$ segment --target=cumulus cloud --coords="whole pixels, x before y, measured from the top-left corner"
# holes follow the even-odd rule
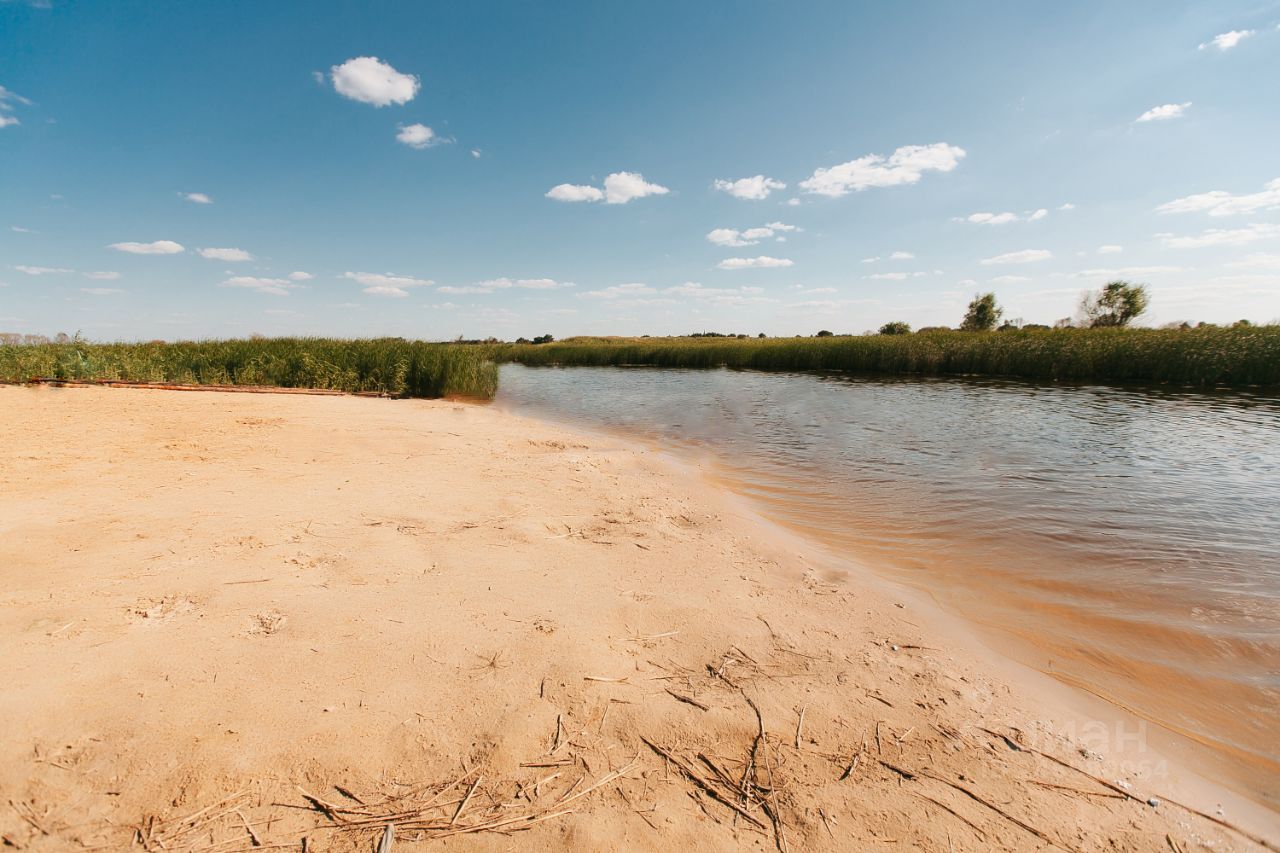
[[[1267,239],[1280,237],[1280,224],[1252,224],[1240,229],[1209,229],[1198,235],[1184,236],[1177,236],[1170,234],[1161,234],[1155,235],[1161,238],[1164,246],[1168,248],[1198,248],[1216,246],[1235,246],[1244,245]]]
[[[14,109],[14,104],[29,106],[32,102],[28,99],[0,85],[0,128],[19,125],[21,123],[19,119],[11,114]]]
[[[294,271],[288,274],[288,279],[295,281],[304,281],[311,280],[315,277],[308,272],[302,271]]]
[[[16,233],[36,233],[30,229],[25,227],[17,226],[10,226],[10,230]]]
[[[801,182],[799,186],[808,193],[836,197],[873,187],[883,187],[917,183],[927,171],[949,172],[956,168],[967,152],[958,147],[944,143],[900,147],[888,156],[872,154],[828,168],[818,168],[811,177]]]
[[[180,195],[188,201],[199,204],[212,204],[213,200],[207,194],[198,192],[180,193]]]
[[[660,292],[665,295],[677,296],[711,304],[730,306],[770,303],[778,300],[760,295],[764,289],[756,287],[726,288],[710,288],[696,282],[686,282],[683,284],[666,288]]]
[[[611,300],[653,295],[657,294],[657,290],[643,283],[628,283],[612,286],[597,290],[583,292],[580,296],[587,298]]]
[[[89,295],[102,296],[121,294],[125,292],[124,290],[115,288],[94,287],[80,288],[81,292]]]
[[[401,298],[409,296],[407,288],[427,286],[433,284],[432,280],[427,280],[387,273],[353,272],[347,271],[343,277],[354,281],[363,286],[363,292],[372,295]]]
[[[56,268],[40,266],[17,265],[12,268],[18,271],[33,276],[37,276],[51,274],[68,274],[74,272],[74,270],[65,268]]]
[[[976,224],[995,225],[999,225],[1017,221],[1017,215],[1011,212],[1005,212],[996,214],[988,212],[978,212],[965,217],[956,217],[953,221],[962,221]]]
[[[912,275],[905,272],[892,272],[888,273],[878,273],[863,277],[870,280],[898,281],[905,280]]]
[[[400,125],[396,137],[397,141],[412,148],[421,150],[431,146],[439,141],[433,130],[429,127],[420,123],[414,123],[407,125]]]
[[[1226,216],[1255,213],[1259,211],[1276,209],[1280,208],[1280,177],[1266,183],[1263,190],[1257,193],[1241,195],[1234,195],[1230,192],[1219,190],[1186,196],[1158,206],[1155,210],[1160,213],[1169,213],[1206,212],[1211,216]]]
[[[754,200],[761,200],[767,198],[773,190],[786,189],[786,183],[761,175],[734,180],[717,179],[714,183],[714,188],[719,191],[725,192],[739,199]]]
[[[1123,252],[1123,246],[1111,244],[1107,245],[1098,246],[1097,253],[1100,254],[1118,254]]]
[[[1061,211],[1069,211],[1074,210],[1076,206],[1071,203],[1063,203],[1058,209]]]
[[[197,251],[200,256],[207,259],[216,260],[227,262],[240,262],[253,260],[252,255],[246,251],[238,248],[200,248]]]
[[[1053,257],[1051,251],[1039,249],[1027,249],[1003,254],[981,260],[980,263],[984,265],[997,265],[1031,263],[1047,260]]]
[[[363,56],[350,59],[340,65],[331,67],[331,78],[335,91],[347,98],[380,107],[392,104],[404,104],[415,97],[420,87],[420,81],[416,76],[402,73],[375,57]]]
[[[903,251],[894,251],[890,256],[890,260],[905,260],[914,259],[915,257],[914,253]]]
[[[759,257],[747,258],[735,257],[724,259],[717,264],[718,268],[726,270],[736,270],[754,268],[770,268],[789,267],[793,265],[793,261],[789,259],[776,258],[768,256],[757,256]]]
[[[290,290],[303,287],[286,279],[276,278],[268,278],[249,276],[233,276],[221,282],[219,286],[233,288],[244,288],[253,290],[257,292],[271,295],[286,296]]]
[[[1272,253],[1253,253],[1245,257],[1224,265],[1230,268],[1241,268],[1250,269],[1254,268],[1269,269],[1280,269],[1280,254]]]
[[[727,228],[718,228],[713,230],[706,235],[706,239],[715,245],[727,247],[739,247],[758,244],[761,240],[770,238],[782,233],[794,232],[801,230],[795,226],[779,222],[772,222],[760,227],[750,228],[743,231]]]
[[[589,202],[600,201],[605,197],[603,191],[593,186],[563,183],[553,187],[545,193],[545,197],[562,202]]]
[[[1235,30],[1219,34],[1208,42],[1199,44],[1199,50],[1204,50],[1214,47],[1224,52],[1238,45],[1242,40],[1255,34],[1255,30]]]
[[[861,263],[868,264],[877,262],[881,260],[880,256],[874,256],[861,259]]]
[[[179,243],[168,240],[159,240],[150,243],[132,242],[122,242],[109,244],[108,248],[132,254],[153,255],[164,255],[181,253],[185,251],[184,247]]]
[[[1040,208],[1028,215],[1027,221],[1035,222],[1048,216],[1048,210],[1044,208]]]
[[[624,204],[634,199],[652,195],[663,195],[668,193],[669,189],[658,184],[647,182],[640,173],[617,172],[606,176],[603,189],[588,185],[559,184],[545,193],[545,197],[564,202],[593,202],[602,200],[609,204]]]
[[[1164,104],[1148,110],[1138,117],[1135,122],[1141,123],[1174,119],[1182,117],[1187,109],[1191,106],[1192,102],[1185,102],[1180,104]]]
[[[1034,280],[1029,277],[1014,275],[1004,275],[993,277],[990,281],[994,284],[1015,284],[1028,282]]]
[[[92,271],[83,273],[84,276],[93,280],[117,280],[121,277],[121,273],[114,271]]]

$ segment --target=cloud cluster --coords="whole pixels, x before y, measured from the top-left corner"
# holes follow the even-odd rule
[[[15,265],[13,268],[18,271],[33,276],[37,276],[51,274],[66,274],[73,273],[75,270],[64,268],[57,268],[40,266],[20,265]]]
[[[1255,30],[1235,30],[1217,35],[1208,42],[1199,44],[1199,50],[1205,50],[1211,47],[1215,47],[1224,52],[1238,45],[1242,40],[1255,34]]]
[[[836,197],[874,187],[883,187],[917,183],[927,171],[948,172],[956,168],[967,153],[959,147],[943,143],[899,147],[888,157],[872,154],[828,168],[818,168],[810,178],[800,182],[799,186],[808,193]]]
[[[603,200],[608,204],[624,204],[634,199],[652,195],[663,195],[669,192],[668,188],[645,180],[641,174],[629,172],[616,172],[607,176],[602,189],[588,185],[558,184],[545,193],[545,197],[561,202],[594,202]]]
[[[1206,212],[1211,216],[1227,216],[1254,213],[1260,211],[1280,208],[1280,177],[1266,183],[1263,190],[1257,193],[1242,195],[1234,195],[1230,192],[1218,190],[1186,196],[1158,206],[1155,210],[1160,213],[1169,213]]]
[[[244,288],[271,295],[284,296],[288,295],[290,290],[304,287],[288,279],[247,276],[233,276],[223,281],[219,286],[233,288]]]
[[[401,298],[408,296],[408,288],[428,286],[433,285],[433,281],[420,279],[388,273],[352,272],[348,271],[344,273],[343,277],[355,281],[363,287],[363,293],[374,295]]]
[[[420,87],[420,81],[416,76],[402,73],[376,57],[364,56],[350,59],[340,65],[332,66],[330,75],[335,91],[347,98],[379,107],[406,103],[415,97]]]
[[[794,262],[789,259],[766,256],[759,256],[751,258],[732,257],[720,261],[717,265],[718,269],[729,270],[736,270],[758,268],[770,268],[791,267]]]
[[[134,242],[122,242],[109,244],[108,248],[132,254],[151,255],[165,255],[182,253],[186,250],[181,244],[168,240],[159,240],[148,243]]]
[[[767,198],[773,190],[786,189],[786,183],[761,175],[755,176],[734,180],[716,179],[713,185],[716,190],[725,192],[739,199],[752,200],[761,200]]]
[[[203,258],[228,262],[241,262],[253,260],[253,256],[246,251],[238,248],[201,248],[196,251]]]
[[[738,247],[754,245],[762,240],[774,237],[778,234],[799,231],[798,227],[779,222],[773,222],[765,225],[740,231],[728,228],[718,228],[713,230],[706,235],[707,240],[717,246],[730,247]]]
[[[20,121],[16,116],[12,115],[15,103],[27,106],[33,104],[30,100],[0,85],[0,128],[19,125]]]
[[[981,265],[998,265],[1032,263],[1051,259],[1053,256],[1051,251],[1040,249],[1028,249],[1004,254],[980,260]]]
[[[714,305],[731,306],[774,302],[777,300],[761,295],[765,291],[758,287],[722,288],[705,287],[696,281],[685,283],[659,290],[643,283],[631,283],[616,285],[579,294],[583,298],[607,301],[611,304],[628,306],[673,304],[681,298]]]
[[[1033,222],[1046,218],[1050,212],[1045,208],[1041,208],[1033,211],[1026,211],[1023,216],[1010,212],[993,213],[987,212],[977,212],[964,217],[953,217],[952,221],[986,225],[1001,225],[1019,221]],[[1070,209],[1072,206],[1065,206],[1060,209]]]
[[[80,292],[90,295],[97,296],[102,296],[115,295],[125,293],[124,290],[116,288],[94,287],[81,288]]]
[[[1209,229],[1198,235],[1184,236],[1176,236],[1172,234],[1157,234],[1166,248],[1198,248],[1218,246],[1238,246],[1280,237],[1280,224],[1252,224],[1240,229]]]
[[[576,287],[573,282],[560,282],[549,278],[527,279],[513,279],[502,277],[495,279],[481,281],[471,285],[457,286],[442,286],[436,289],[441,293],[452,294],[485,294],[508,289],[543,290],[550,290]]]
[[[1145,112],[1134,121],[1138,123],[1176,119],[1182,117],[1187,109],[1192,105],[1191,101],[1178,104],[1166,104],[1154,107]]]
[[[213,203],[211,197],[204,193],[194,192],[187,193],[180,193],[181,196],[187,200],[194,203],[207,205]]]

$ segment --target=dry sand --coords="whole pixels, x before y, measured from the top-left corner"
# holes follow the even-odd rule
[[[0,837],[22,850],[128,849],[225,851],[243,849],[373,850],[391,814],[397,849],[768,850],[1132,850],[1255,849],[1258,844],[1168,801],[1186,802],[1275,841],[1275,813],[1248,810],[1128,738],[1089,745],[1079,715],[1046,702],[937,625],[937,614],[864,577],[838,578],[801,556],[804,546],[741,512],[692,475],[647,451],[474,405],[440,402],[129,390],[0,388]]]

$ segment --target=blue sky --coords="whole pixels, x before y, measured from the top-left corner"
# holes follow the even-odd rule
[[[1280,2],[868,3],[804,2],[205,2],[0,0],[0,332],[77,332],[96,339],[181,338],[259,334],[400,335],[429,338],[718,331],[778,334],[867,331],[895,318],[919,325],[956,325],[974,292],[994,290],[1010,316],[1045,324],[1073,314],[1080,293],[1118,276],[1150,284],[1150,323],[1280,319]]]

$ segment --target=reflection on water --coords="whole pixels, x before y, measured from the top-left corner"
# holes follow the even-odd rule
[[[640,435],[670,448],[712,453],[731,488],[757,500],[764,514],[900,580],[928,589],[940,602],[1006,640],[1023,660],[1213,747],[1247,791],[1275,805],[1280,796],[1280,398],[983,381],[875,379],[790,374],[627,368],[532,368],[503,366],[498,404]]]

